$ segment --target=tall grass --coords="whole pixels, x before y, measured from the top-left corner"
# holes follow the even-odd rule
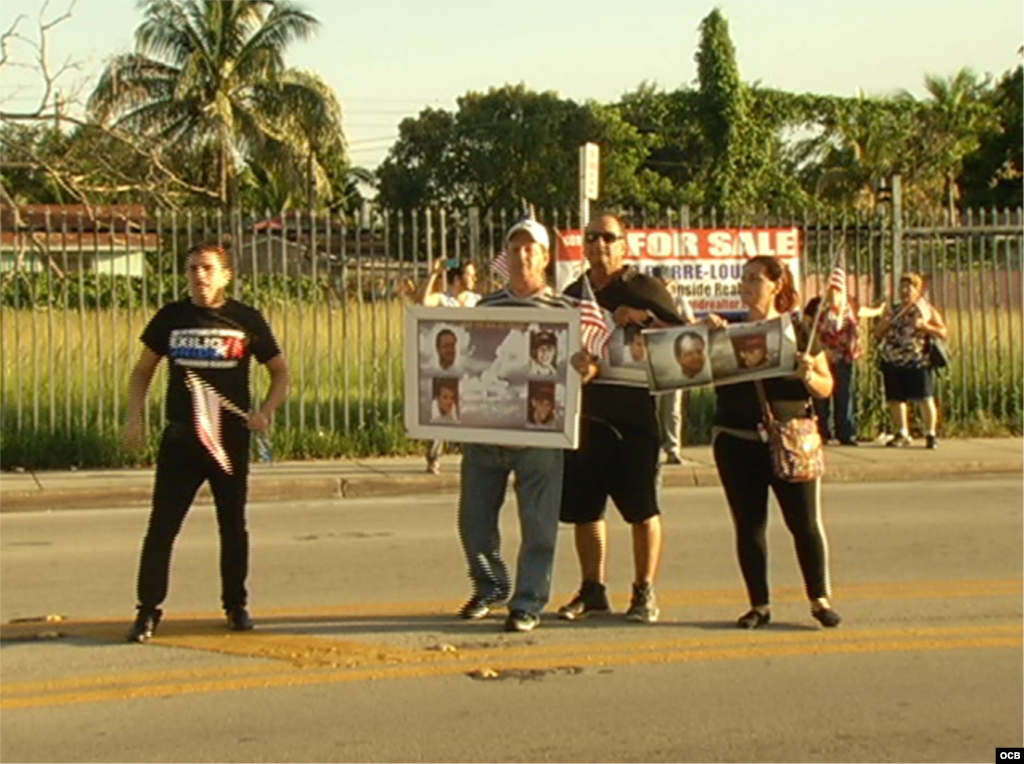
[[[161,364],[151,386],[146,413],[150,431],[149,446],[141,453],[127,453],[119,446],[119,433],[124,414],[129,374],[142,347],[138,337],[152,313],[119,309],[71,311],[0,309],[0,391],[2,402],[0,429],[0,466],[40,468],[112,466],[152,463],[164,415],[167,364]],[[290,397],[278,412],[271,438],[276,459],[300,459],[411,453],[422,447],[407,438],[402,418],[402,307],[397,301],[335,309],[325,306],[270,305],[263,308],[290,367],[292,382]],[[270,380],[260,366],[253,365],[254,401],[264,397]]]
[[[149,446],[141,453],[125,453],[117,437],[124,412],[128,376],[141,348],[138,337],[153,311],[140,309],[60,310],[0,308],[0,416],[0,466],[38,468],[117,466],[152,462],[162,421],[167,369],[162,364],[152,384],[147,413],[150,429]],[[292,392],[279,414],[271,435],[276,459],[303,459],[411,453],[423,447],[406,436],[403,419],[402,303],[392,301],[334,306],[323,304],[271,303],[263,307],[292,370]],[[941,375],[938,392],[944,435],[1020,434],[1022,430],[1022,326],[1019,312],[952,311],[946,318],[951,331],[952,367]],[[881,378],[872,352],[859,363],[858,407],[861,437],[874,437],[888,428]],[[684,440],[690,443],[707,443],[714,409],[714,392],[705,388],[689,393]],[[265,394],[268,378],[258,366],[253,373],[256,399]]]

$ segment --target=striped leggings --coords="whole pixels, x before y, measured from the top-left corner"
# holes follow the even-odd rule
[[[766,534],[768,518],[768,488],[772,489],[778,501],[787,527],[792,535],[808,598],[830,597],[828,545],[821,517],[820,500],[820,480],[803,483],[789,483],[775,478],[772,472],[768,446],[763,442],[746,440],[721,432],[714,441],[713,452],[735,526],[737,554],[751,606],[764,606],[770,603],[768,579]]]

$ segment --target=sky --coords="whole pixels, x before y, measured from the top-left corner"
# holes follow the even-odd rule
[[[397,136],[399,122],[427,107],[455,110],[459,95],[522,82],[536,91],[554,91],[564,98],[613,102],[646,80],[666,90],[695,85],[699,23],[717,4],[685,0],[297,0],[322,23],[315,39],[294,44],[286,54],[287,65],[318,71],[336,90],[342,105],[352,163],[372,169],[378,165]],[[887,95],[904,89],[922,99],[924,74],[950,75],[963,67],[998,76],[1019,64],[1024,34],[1024,5],[1018,0],[719,0],[718,5],[728,21],[742,79],[786,91],[841,95]],[[68,60],[79,65],[59,80],[64,91],[84,99],[109,56],[132,50],[134,31],[143,17],[135,0],[76,0],[70,18],[47,35],[49,59],[53,68]],[[0,103],[5,111],[31,107],[39,101],[38,77],[31,70],[7,65],[0,70]],[[37,40],[41,1],[6,0],[0,6],[0,28],[6,31],[20,14],[19,33]],[[16,41],[10,46],[10,62],[29,63],[33,50]],[[70,0],[50,0],[45,17],[51,19],[69,9]]]

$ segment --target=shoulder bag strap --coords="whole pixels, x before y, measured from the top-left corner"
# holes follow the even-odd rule
[[[774,416],[767,398],[763,383],[759,380],[755,380],[754,384],[756,388],[762,411],[766,425],[771,425],[774,420]]]

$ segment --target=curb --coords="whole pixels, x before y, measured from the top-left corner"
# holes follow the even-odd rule
[[[456,493],[460,483],[458,473],[443,473],[437,476],[420,475],[349,477],[328,477],[318,476],[287,478],[258,477],[249,481],[249,499],[250,503],[297,501],[314,501],[398,497],[414,495]],[[144,485],[66,490],[11,491],[3,493],[0,513],[126,508],[149,508],[153,486],[148,482]],[[842,466],[827,468],[823,483],[886,482],[1014,475],[1020,476],[1024,470],[1023,460],[1018,463],[984,462],[980,461],[938,464]],[[701,465],[697,467],[674,467],[661,471],[662,487],[669,488],[712,487],[721,485],[716,468]],[[205,484],[195,499],[197,504],[212,504],[212,496]]]

